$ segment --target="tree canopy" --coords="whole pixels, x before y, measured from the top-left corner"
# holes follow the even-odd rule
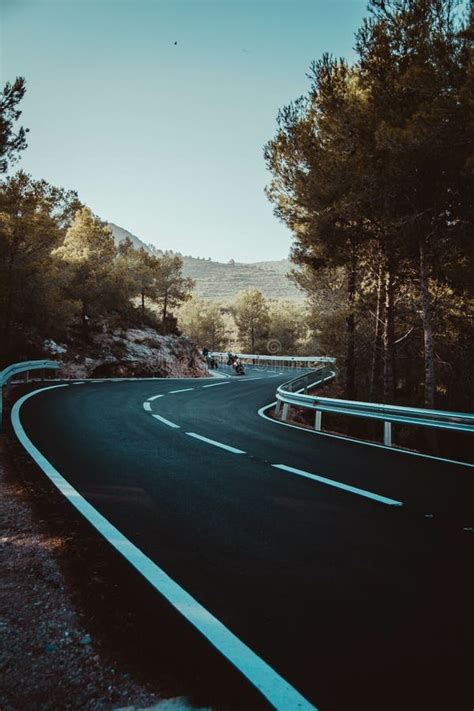
[[[295,276],[317,310],[318,292],[330,294],[322,311],[332,311],[335,323],[346,332],[333,340],[344,368],[347,396],[366,395],[391,401],[399,397],[431,406],[449,390],[448,404],[462,405],[466,397],[453,387],[449,368],[465,368],[466,348],[450,350],[456,333],[462,339],[472,330],[473,204],[473,12],[465,17],[450,0],[371,0],[368,15],[356,36],[357,61],[352,65],[325,55],[311,65],[309,93],[279,111],[277,135],[265,146],[265,159],[273,177],[266,191],[278,217],[291,229],[294,239],[292,259],[303,268]],[[465,304],[465,318],[445,320],[457,301]]]

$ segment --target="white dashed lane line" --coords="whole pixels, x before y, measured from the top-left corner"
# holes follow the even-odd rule
[[[396,506],[403,506],[402,502],[386,497],[355,487],[302,470],[284,465],[280,464],[273,464],[272,467],[306,478],[337,488],[389,505]]]
[[[296,475],[366,498],[391,506],[403,506],[403,502],[362,489],[299,469],[282,464],[272,464],[271,467]],[[242,450],[193,432],[186,432],[186,435],[203,442],[235,454],[247,454]],[[176,429],[181,429],[179,425],[157,414],[152,414],[151,401],[165,396],[162,394],[149,397],[143,404],[144,410],[151,413],[154,418],[163,424]],[[187,392],[195,388],[187,388],[174,391],[171,391],[171,394],[178,392]],[[208,385],[201,387],[212,387],[226,383],[217,383]]]
[[[170,391],[169,390],[169,394],[173,394],[177,393],[186,392],[194,390],[194,388],[184,388],[186,389],[181,389]]]
[[[180,426],[161,416],[156,414],[151,415],[159,421],[168,426],[174,428],[180,428]]]
[[[230,383],[226,381],[226,382],[215,383],[207,385],[201,386],[204,388],[208,388],[225,385],[230,384]]]
[[[194,438],[225,450],[235,454],[246,454],[246,452],[242,450],[238,449],[222,443],[205,437],[196,433],[190,432],[186,432],[187,435]]]

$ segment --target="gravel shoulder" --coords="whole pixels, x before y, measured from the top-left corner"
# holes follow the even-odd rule
[[[135,681],[125,667],[100,649],[87,625],[81,618],[71,598],[71,592],[60,564],[60,558],[67,554],[71,541],[68,535],[54,534],[34,509],[34,501],[38,494],[27,481],[21,481],[3,437],[0,442],[0,568],[2,572],[0,586],[0,708],[6,711],[21,709],[110,709],[127,706],[151,706],[160,700],[159,690],[147,687]]]

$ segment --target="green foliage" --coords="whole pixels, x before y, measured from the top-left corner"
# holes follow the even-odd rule
[[[212,351],[224,351],[228,344],[228,336],[223,316],[221,312],[221,307],[216,303],[202,299],[195,295],[183,305],[179,312],[179,325],[182,332],[202,347],[206,347]]]
[[[302,307],[290,302],[280,301],[278,302],[272,302],[269,307],[269,322],[267,351],[274,354],[280,353],[286,355],[300,354],[303,347],[307,334],[307,316],[306,312]]]
[[[52,336],[61,331],[70,314],[69,306],[63,303],[61,295],[66,279],[65,273],[57,267],[50,253],[61,244],[72,215],[80,204],[76,193],[56,188],[43,181],[35,181],[21,171],[15,176],[5,180],[0,187],[0,359],[4,362],[13,354],[20,352],[27,340],[35,337],[41,328]]]
[[[434,405],[435,392],[449,399],[449,388],[439,355],[448,339],[451,321],[439,328],[440,313],[448,315],[453,299],[472,305],[473,234],[473,148],[474,144],[473,79],[473,12],[468,20],[456,14],[452,0],[374,0],[368,4],[370,15],[357,35],[358,63],[351,67],[326,55],[311,67],[311,86],[308,95],[285,108],[279,114],[277,136],[265,146],[265,160],[274,177],[266,190],[278,217],[288,225],[296,238],[291,258],[303,268],[293,277],[307,293],[319,333],[323,327],[325,344],[342,352],[330,354],[342,356],[348,396],[354,396],[356,383],[362,384],[363,396],[402,397]],[[469,328],[468,306],[464,323],[456,322],[461,331]],[[321,308],[320,292],[329,301]],[[423,396],[417,383],[424,381]],[[407,369],[408,358],[415,377]],[[334,334],[342,326],[345,334]],[[455,362],[455,351],[448,357]]]
[[[177,307],[190,298],[191,298],[191,291],[194,286],[193,280],[188,277],[182,277],[182,269],[183,263],[182,258],[176,255],[169,255],[165,254],[162,258],[157,258],[155,263],[156,285],[156,293],[155,300],[161,309],[163,323],[165,323],[169,315],[170,309]]]
[[[163,333],[176,332],[176,320],[170,310],[188,299],[192,281],[181,276],[181,258],[174,256],[152,256],[143,249],[135,249],[130,241],[115,247],[110,228],[79,202],[76,192],[56,188],[20,172],[0,185],[0,361],[4,363],[20,357],[34,348],[39,354],[46,337],[64,339],[78,337],[87,340],[91,331],[102,327],[106,321],[115,327],[141,324],[151,326]],[[160,317],[151,307],[155,305],[160,311]]]
[[[269,310],[269,306],[262,293],[257,289],[250,289],[237,295],[233,308],[233,314],[238,330],[238,336],[241,348],[244,352],[253,353],[265,353],[269,330],[270,323]]]
[[[114,262],[116,250],[110,229],[91,213],[90,208],[84,207],[78,211],[65,237],[63,244],[52,252],[52,257],[63,263],[67,276],[64,291],[71,304],[79,306],[84,337],[87,337],[89,321],[105,314],[114,307],[119,299],[118,283],[114,277]]]
[[[10,164],[14,163],[18,158],[18,154],[27,147],[26,140],[26,133],[29,131],[21,126],[16,134],[14,131],[14,125],[21,115],[18,105],[25,93],[25,79],[19,76],[12,85],[8,81],[0,95],[0,173],[6,173]]]
[[[116,267],[121,276],[121,282],[130,299],[138,295],[140,299],[142,318],[145,316],[145,310],[146,298],[153,302],[156,298],[158,293],[156,281],[157,275],[157,257],[151,255],[142,247],[138,249],[134,248],[132,241],[128,238],[119,244],[118,249],[118,256]]]

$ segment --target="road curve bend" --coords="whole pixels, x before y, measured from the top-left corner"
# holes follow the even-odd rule
[[[323,711],[346,709],[471,709],[469,653],[471,594],[468,571],[472,562],[472,468],[326,437],[278,425],[259,416],[258,410],[273,400],[276,386],[289,378],[287,373],[248,368],[246,377],[234,377],[225,368],[221,379],[149,380],[72,383],[31,393],[16,403],[12,415],[16,433],[46,474],[58,477],[55,484],[97,519],[97,530],[128,550],[130,560],[141,573],[156,576],[157,588],[177,599],[177,609],[248,678],[274,708],[284,710],[317,708]]]

